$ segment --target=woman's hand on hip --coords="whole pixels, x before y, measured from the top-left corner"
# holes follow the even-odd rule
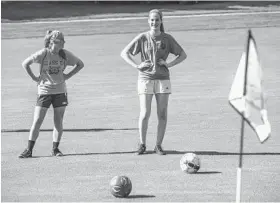
[[[37,84],[40,80],[40,76],[36,77],[37,76],[33,77],[32,76],[32,80],[36,82]]]
[[[166,61],[162,59],[159,59],[157,63],[160,65],[165,66],[167,69],[168,67],[168,65]]]
[[[70,78],[68,74],[63,73],[64,79],[64,80],[68,80]]]
[[[150,60],[146,60],[144,61],[137,66],[137,69],[141,71],[143,71],[147,70],[153,66],[153,64]]]

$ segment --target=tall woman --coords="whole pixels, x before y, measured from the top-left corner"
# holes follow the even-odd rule
[[[138,91],[140,103],[139,130],[140,138],[140,143],[136,154],[141,155],[146,151],[146,137],[148,126],[148,122],[151,111],[151,104],[153,95],[155,95],[157,106],[158,123],[156,144],[154,150],[157,154],[162,155],[166,154],[162,148],[162,144],[167,124],[167,114],[169,95],[171,92],[171,87],[169,69],[185,60],[187,56],[183,49],[171,35],[164,32],[163,19],[162,11],[156,9],[149,11],[148,25],[149,23],[150,30],[142,33],[137,36],[125,47],[121,53],[121,57],[129,64],[139,71],[138,80]],[[141,57],[141,63],[138,65],[132,57],[140,53]],[[168,63],[166,59],[170,53],[178,57]]]

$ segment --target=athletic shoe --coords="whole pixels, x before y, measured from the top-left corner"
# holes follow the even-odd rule
[[[51,155],[54,156],[63,156],[62,152],[57,148],[56,148],[52,150]]]
[[[146,147],[145,144],[140,144],[138,149],[136,153],[137,155],[141,155],[146,151]]]
[[[165,153],[160,145],[156,145],[154,151],[155,152],[159,155],[166,155],[166,151]]]
[[[19,156],[19,158],[31,158],[32,156],[32,151],[28,149],[25,149]]]

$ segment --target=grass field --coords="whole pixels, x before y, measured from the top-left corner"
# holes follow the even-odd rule
[[[10,1],[2,2],[1,3],[2,8],[1,11],[1,22],[8,22],[29,21],[36,20],[45,21],[50,19],[59,20],[62,18],[79,19],[98,18],[124,16],[146,16],[147,11],[156,7],[164,11],[165,14],[178,14],[187,13],[191,14],[196,13],[211,13],[219,11],[220,12],[230,12],[254,10],[256,11],[261,10],[270,10],[268,11],[278,10],[280,3],[276,1],[256,1],[252,2],[248,1],[230,2],[231,1],[217,2],[201,1],[198,3],[188,1],[177,3],[174,1],[152,1],[149,3],[142,1],[135,2],[131,1],[111,1],[107,2],[105,1],[97,3],[93,1],[31,1],[18,1],[8,2]]]
[[[153,103],[147,138],[148,155],[134,156],[138,141],[138,123],[139,105],[136,89],[137,72],[123,61],[119,55],[124,46],[139,32],[147,29],[146,20],[106,22],[94,22],[39,25],[35,24],[27,25],[2,25],[1,95],[2,99],[1,114],[1,201],[6,202],[14,201],[27,202],[61,201],[66,202],[178,202],[235,202],[236,170],[238,165],[240,130],[241,119],[228,104],[227,97],[246,41],[247,29],[251,27],[257,43],[263,67],[269,116],[272,127],[272,137],[264,144],[260,144],[256,136],[249,127],[245,128],[242,186],[242,201],[251,202],[280,202],[280,138],[277,133],[280,129],[280,68],[280,19],[280,14],[261,14],[257,15],[215,16],[191,18],[165,19],[166,30],[175,37],[185,50],[188,56],[185,62],[171,69],[171,77],[173,93],[170,97],[167,132],[162,146],[168,153],[165,157],[151,153],[155,143],[157,123],[155,100]],[[52,145],[52,109],[50,108],[42,127],[41,133],[33,152],[34,158],[21,160],[16,157],[26,146],[36,98],[36,86],[21,67],[22,60],[37,50],[42,48],[45,29],[54,28],[64,31],[66,36],[66,48],[74,53],[84,61],[86,67],[67,83],[70,103],[66,111],[64,125],[65,130],[61,144],[61,149],[65,156],[57,158],[49,156]],[[129,198],[123,199],[114,198],[109,192],[109,181],[116,175],[127,175],[132,180],[133,188]],[[202,160],[202,166],[198,174],[192,175],[185,174],[180,170],[179,161],[182,155],[187,152],[196,152]],[[34,72],[38,71],[38,66],[33,66]]]

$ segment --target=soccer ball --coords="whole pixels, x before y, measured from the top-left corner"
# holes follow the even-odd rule
[[[110,182],[110,191],[113,196],[118,197],[127,197],[130,193],[132,189],[132,185],[131,181],[128,177],[124,176],[116,176],[112,178]]]
[[[200,168],[200,160],[198,156],[196,154],[192,153],[187,153],[183,155],[180,161],[180,166],[182,171],[188,173],[196,173]]]

